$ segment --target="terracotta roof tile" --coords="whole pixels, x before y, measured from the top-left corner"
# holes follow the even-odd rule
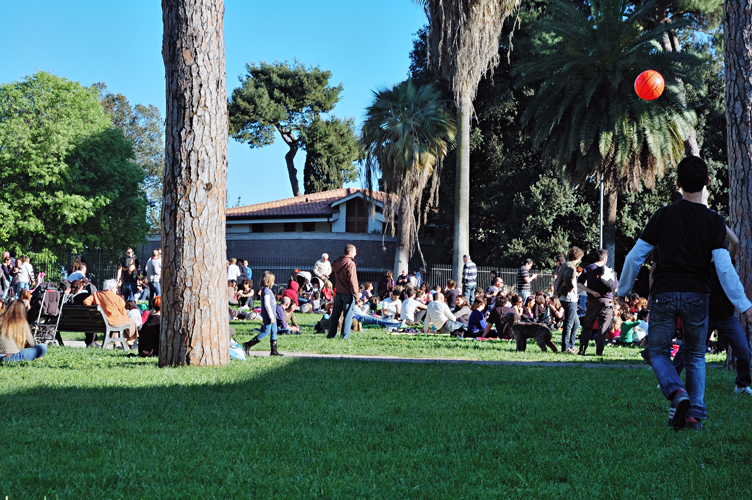
[[[330,216],[339,210],[332,207],[332,203],[359,192],[366,196],[367,190],[358,188],[342,188],[334,190],[308,194],[302,196],[233,208],[228,209],[225,215],[229,218],[257,218],[268,217],[273,218],[278,217],[282,218],[293,216],[301,217]],[[373,191],[374,199],[381,202],[384,198],[384,192]]]

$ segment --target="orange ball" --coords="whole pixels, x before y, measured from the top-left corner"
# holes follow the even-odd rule
[[[665,81],[661,74],[653,70],[646,70],[638,75],[634,84],[634,88],[636,93],[641,99],[651,101],[657,99],[663,92],[665,85]]]

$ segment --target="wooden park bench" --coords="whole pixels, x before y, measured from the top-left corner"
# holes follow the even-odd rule
[[[104,310],[98,305],[89,306],[64,304],[62,308],[60,318],[57,327],[58,332],[64,331],[69,332],[79,332],[95,334],[104,333],[104,340],[102,344],[103,350],[109,342],[121,342],[124,350],[129,350],[126,337],[124,332],[129,328],[129,324],[114,325],[110,325],[107,320]],[[117,336],[110,336],[115,333]]]

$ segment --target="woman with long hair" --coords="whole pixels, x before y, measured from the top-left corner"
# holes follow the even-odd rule
[[[379,298],[383,301],[386,297],[390,296],[395,285],[393,278],[393,271],[388,270],[380,281],[379,284]]]
[[[249,355],[249,350],[267,336],[271,335],[270,341],[271,347],[270,356],[284,356],[277,349],[277,335],[278,331],[276,317],[276,300],[272,290],[275,280],[275,276],[270,272],[266,271],[263,276],[261,282],[262,288],[260,293],[262,325],[260,333],[248,342],[243,343],[243,347],[246,355]]]
[[[48,347],[44,344],[36,344],[32,335],[26,316],[26,307],[22,300],[14,300],[0,318],[0,362],[4,363],[24,361],[32,361],[46,354]]]

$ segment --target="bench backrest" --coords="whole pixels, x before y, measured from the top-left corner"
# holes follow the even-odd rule
[[[58,331],[93,333],[107,333],[107,325],[104,312],[100,306],[96,305],[89,306],[79,305],[71,305],[65,304],[62,309],[60,320],[58,324]]]

